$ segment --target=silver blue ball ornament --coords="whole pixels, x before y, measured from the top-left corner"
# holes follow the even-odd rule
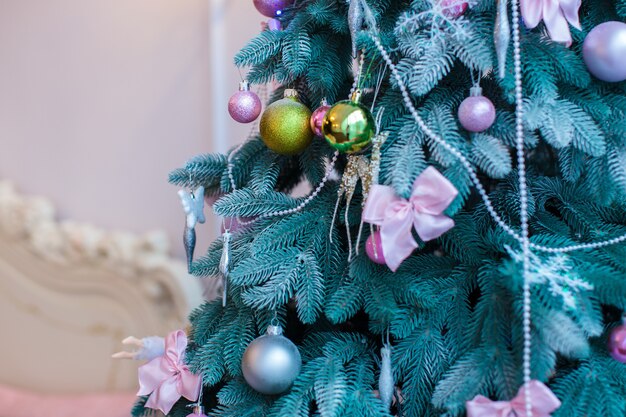
[[[267,330],[266,334],[252,341],[245,351],[242,360],[242,369],[245,380],[251,387],[262,394],[273,395],[284,393],[290,388],[300,372],[302,364],[300,352],[293,342],[282,335],[282,327],[270,325]]]

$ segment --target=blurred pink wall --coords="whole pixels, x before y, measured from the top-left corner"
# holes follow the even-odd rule
[[[248,127],[239,126],[228,117],[226,106],[227,99],[237,88],[239,75],[232,62],[233,54],[259,31],[261,18],[248,0],[0,0],[0,178],[13,180],[21,191],[50,198],[60,210],[61,217],[91,223],[101,227],[141,232],[163,228],[171,235],[175,253],[182,255],[181,235],[184,219],[175,188],[167,184],[167,173],[197,153],[219,151],[246,138]],[[196,253],[202,252],[216,225],[206,225],[197,233],[203,236]]]

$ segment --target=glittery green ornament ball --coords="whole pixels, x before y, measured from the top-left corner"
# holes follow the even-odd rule
[[[294,155],[302,152],[311,144],[313,137],[313,133],[310,127],[310,123],[311,111],[303,104],[298,100],[296,90],[285,90],[285,98],[277,101],[269,105],[264,112],[260,121],[260,134],[262,139],[266,146],[276,153],[284,155]]]
[[[358,91],[353,94],[352,99],[338,102],[327,111],[322,126],[322,130],[326,139],[333,148],[344,153],[354,153],[360,151],[369,145],[376,132],[376,127],[374,119],[368,108],[359,103],[360,92]]]

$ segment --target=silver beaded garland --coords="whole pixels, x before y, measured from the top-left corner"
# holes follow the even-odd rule
[[[252,341],[244,353],[242,360],[242,369],[245,380],[255,390],[263,394],[272,395],[281,394],[289,389],[299,374],[302,364],[301,356],[297,347],[288,339],[282,335],[282,327],[272,325],[267,328],[266,334]]]

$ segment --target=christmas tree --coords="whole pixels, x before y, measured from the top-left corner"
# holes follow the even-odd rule
[[[207,302],[192,313],[184,362],[202,382],[201,395],[183,396],[168,413],[184,417],[197,402],[212,416],[506,416],[622,416],[626,414],[626,329],[620,326],[626,303],[626,28],[626,0],[474,0],[332,0],[254,1],[259,11],[272,18],[267,27],[233,58],[248,80],[230,102],[231,115],[240,122],[252,122],[261,111],[254,86],[276,85],[260,119],[260,130],[226,154],[200,155],[170,174],[171,183],[196,191],[183,195],[189,213],[185,236],[191,273],[203,279],[224,279],[225,299]],[[224,218],[226,232],[202,255],[192,260],[195,222],[201,220],[202,193],[219,197],[213,211]],[[308,196],[293,197],[291,191],[304,181],[312,186]],[[147,413],[145,395],[132,412],[137,416]]]

